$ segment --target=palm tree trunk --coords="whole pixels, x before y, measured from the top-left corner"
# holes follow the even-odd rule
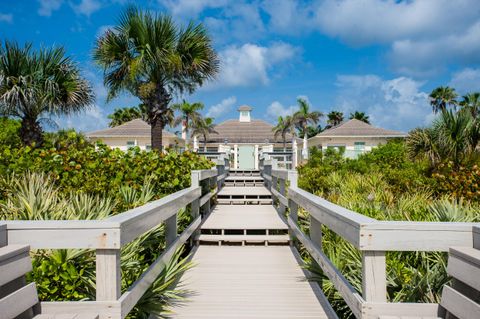
[[[163,148],[162,142],[163,138],[163,130],[164,124],[159,120],[158,120],[151,124],[151,139],[152,149],[157,150],[161,152]]]
[[[284,136],[283,141],[283,147],[285,153],[286,151],[286,139]]]
[[[207,152],[207,139],[206,135],[202,136],[204,137],[204,152]]]
[[[25,145],[31,145],[35,144],[35,146],[40,146],[43,142],[43,132],[41,127],[39,123],[36,118],[24,117],[26,118],[22,118],[21,125],[19,132],[20,137]]]

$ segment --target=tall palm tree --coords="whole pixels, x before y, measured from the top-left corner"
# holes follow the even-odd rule
[[[192,122],[192,136],[203,136],[204,148],[205,153],[207,150],[207,140],[209,135],[212,134],[218,134],[218,133],[215,129],[214,119],[209,117],[205,118],[198,118]]]
[[[279,115],[277,125],[271,130],[274,132],[274,136],[275,140],[278,136],[281,136],[283,144],[284,152],[286,152],[286,137],[289,132],[293,129],[288,121],[288,118],[284,118],[280,116]]]
[[[462,110],[465,110],[471,113],[474,118],[475,118],[479,115],[480,109],[480,95],[479,91],[474,93],[469,93],[462,97],[462,102],[461,100],[459,104],[462,108]]]
[[[189,136],[189,129],[192,124],[202,118],[202,115],[198,112],[204,108],[204,104],[199,102],[193,103],[189,103],[183,99],[182,103],[173,104],[172,109],[180,111],[181,115],[176,118],[174,122],[175,126],[182,123],[182,129],[185,133],[185,144],[187,148],[189,144],[188,142]]]
[[[184,27],[178,27],[169,16],[140,10],[134,7],[129,7],[121,16],[117,26],[112,30],[107,30],[97,41],[94,51],[94,59],[104,70],[104,82],[109,91],[108,98],[112,99],[125,90],[138,97],[147,108],[147,121],[151,126],[152,149],[162,150],[162,131],[168,121],[169,104],[173,95],[185,92],[192,93],[195,89],[216,76],[219,68],[219,60],[206,30],[202,24],[191,23]]]
[[[350,113],[350,119],[354,119],[362,121],[370,125],[369,116],[364,112],[355,111],[354,113]]]
[[[429,96],[431,105],[434,113],[435,113],[447,110],[447,106],[451,106],[456,107],[458,103],[456,99],[458,95],[455,90],[456,89],[446,86],[440,86],[432,91]]]
[[[65,56],[65,50],[61,47],[43,48],[34,52],[30,43],[21,47],[16,43],[6,41],[4,46],[0,46],[0,113],[7,116],[17,117],[21,119],[21,126],[19,134],[24,144],[29,145],[40,145],[43,141],[41,121],[52,115],[68,115],[77,113],[89,107],[94,102],[94,95],[90,84],[81,77],[78,67],[70,58]]]
[[[320,119],[323,115],[321,112],[315,111],[310,111],[310,106],[306,100],[302,98],[298,98],[297,102],[299,106],[299,110],[293,114],[293,119],[294,123],[303,134],[303,150],[302,152],[305,159],[308,159],[308,147],[307,143],[308,135],[308,127],[311,123],[313,125],[317,124]]]
[[[344,115],[342,112],[336,111],[332,111],[327,114],[327,124],[328,124],[326,128],[330,128],[339,125],[344,119]]]

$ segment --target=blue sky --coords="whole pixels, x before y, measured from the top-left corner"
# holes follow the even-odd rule
[[[428,101],[428,93],[438,85],[451,85],[461,93],[480,90],[480,0],[423,0],[419,1],[367,0],[315,0],[309,1],[275,0],[270,1],[216,0],[151,0],[135,2],[142,8],[171,14],[180,25],[192,19],[204,23],[212,36],[221,60],[221,71],[216,81],[208,84],[192,95],[182,97],[190,101],[199,101],[205,104],[204,114],[215,117],[217,122],[237,116],[238,105],[247,104],[254,108],[253,116],[273,123],[279,115],[286,115],[294,110],[297,97],[307,97],[313,108],[326,113],[334,109],[349,113],[357,110],[366,112],[374,124],[382,127],[407,131],[415,127],[426,125],[433,119]],[[62,45],[79,64],[85,77],[92,82],[97,98],[96,103],[85,113],[72,117],[55,119],[61,127],[74,127],[84,132],[107,126],[108,121],[106,117],[116,107],[133,106],[139,102],[127,94],[109,103],[105,102],[106,92],[103,86],[101,70],[92,63],[91,54],[96,37],[115,24],[120,13],[130,2],[119,0],[30,0],[19,1],[0,0],[0,39],[16,40],[21,43],[29,41],[36,46]]]

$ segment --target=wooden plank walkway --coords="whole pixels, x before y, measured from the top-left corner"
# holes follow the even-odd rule
[[[265,186],[249,187],[245,185],[223,188],[218,194],[218,204],[202,226],[202,233],[199,240],[200,246],[194,250],[193,259],[195,266],[184,275],[181,282],[184,288],[192,292],[186,302],[173,307],[171,318],[193,319],[202,318],[234,319],[263,318],[289,319],[306,318],[336,318],[335,314],[326,300],[319,286],[306,280],[306,273],[301,267],[301,261],[294,248],[289,246],[288,228],[271,203],[271,194]],[[237,172],[235,179],[253,175],[257,172],[243,172]],[[234,203],[239,203],[238,198],[246,199],[239,205],[227,205]],[[203,246],[212,243],[218,246]],[[243,246],[229,246],[239,243]],[[251,246],[259,243],[265,246]],[[280,246],[266,246],[273,243]]]
[[[192,291],[186,303],[175,306],[172,310],[171,318],[191,319],[198,318],[227,318],[232,319],[263,318],[267,319],[332,318],[329,314],[329,305],[323,302],[324,298],[319,286],[306,280],[305,274],[300,266],[293,250],[290,246],[271,246],[267,247],[257,246],[200,246],[195,253],[193,261],[196,265],[183,276],[182,283],[184,288]]]

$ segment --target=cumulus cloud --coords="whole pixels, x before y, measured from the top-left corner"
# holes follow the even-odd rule
[[[232,45],[219,52],[221,64],[221,72],[218,78],[214,83],[210,83],[207,87],[234,87],[243,86],[245,87],[259,85],[267,85],[270,80],[270,72],[273,67],[292,59],[297,53],[299,49],[283,42],[279,42],[268,46],[261,46],[249,43],[240,46]]]
[[[38,0],[40,6],[37,12],[40,16],[44,16],[48,17],[51,16],[52,12],[58,10],[62,5],[63,4],[63,0]]]
[[[285,106],[278,101],[274,101],[268,106],[267,111],[267,117],[270,119],[276,119],[280,116],[284,117],[290,115],[291,115],[299,108],[295,105]]]
[[[422,91],[423,82],[416,81],[407,77],[400,77],[387,80],[375,75],[343,75],[337,77],[337,85],[338,89],[336,101],[338,109],[347,115],[357,110],[365,112],[370,116],[371,122],[375,125],[387,128],[407,131],[419,126],[424,126],[430,123],[433,118],[428,99],[428,94]]]
[[[77,5],[73,4],[71,5],[76,14],[81,14],[86,16],[90,16],[93,13],[101,9],[102,7],[102,3],[98,0],[81,0]]]
[[[0,22],[12,23],[13,21],[13,16],[12,14],[8,14],[0,13]]]
[[[480,92],[480,68],[466,68],[462,70],[453,74],[451,81],[449,82],[449,86],[453,87],[461,94],[465,94],[471,92]]]
[[[235,96],[231,96],[222,100],[220,103],[210,106],[208,110],[207,109],[206,117],[211,117],[216,118],[226,114],[232,111],[233,107],[237,101],[236,97]]]

